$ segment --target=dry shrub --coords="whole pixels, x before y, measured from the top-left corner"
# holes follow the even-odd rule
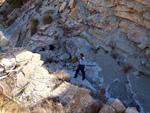
[[[49,15],[44,15],[42,19],[42,21],[43,25],[50,24],[52,21],[52,17]]]
[[[112,58],[117,59],[118,55],[118,54],[114,52],[115,53],[111,53]]]
[[[64,71],[62,70],[60,71],[54,73],[54,75],[59,79],[57,80],[67,81],[65,82],[70,82],[70,75]]]
[[[133,68],[129,65],[125,65],[123,68],[124,73],[126,73]]]
[[[96,102],[93,102],[90,108],[91,108],[91,113],[98,113],[103,106],[103,102],[99,101],[94,101]]]
[[[0,113],[29,113],[29,110],[25,110],[25,108],[23,108],[15,102],[4,95],[2,95],[4,94],[0,95]]]
[[[105,103],[106,102],[106,98],[105,93],[106,92],[105,89],[101,88],[100,89],[99,100]]]
[[[32,19],[31,22],[30,31],[31,35],[35,34],[37,31],[38,20],[36,19]]]
[[[55,102],[53,98],[47,98],[43,100],[41,100],[43,101],[30,109],[31,113],[71,113],[69,107],[68,106],[64,106],[60,103],[56,101]]]

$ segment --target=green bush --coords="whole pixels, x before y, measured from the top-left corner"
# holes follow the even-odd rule
[[[39,23],[37,19],[32,19],[31,22],[30,31],[31,35],[35,34],[37,31],[37,27],[38,23]]]
[[[13,8],[20,8],[20,7],[24,5],[22,4],[24,4],[28,1],[30,0],[6,0],[7,3]]]
[[[52,17],[49,15],[44,15],[42,19],[42,21],[43,25],[50,24],[52,21]]]

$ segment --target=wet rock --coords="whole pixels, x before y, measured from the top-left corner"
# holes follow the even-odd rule
[[[128,107],[125,112],[126,113],[139,113],[135,107]]]
[[[114,101],[109,104],[118,112],[116,113],[123,113],[124,112],[126,108],[125,107],[119,99],[115,99]]]
[[[99,112],[100,113],[117,113],[113,107],[109,105],[104,105],[106,106],[103,106]]]

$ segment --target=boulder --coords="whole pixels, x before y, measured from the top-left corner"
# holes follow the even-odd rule
[[[70,54],[66,53],[64,53],[60,58],[60,60],[68,60],[70,58]]]
[[[101,113],[117,113],[113,107],[109,105],[106,105],[102,107],[102,109],[98,112]]]
[[[123,113],[124,112],[126,108],[125,107],[119,99],[115,99],[114,101],[109,104],[118,112],[116,113]]]
[[[128,107],[125,112],[126,113],[139,113],[135,107]]]

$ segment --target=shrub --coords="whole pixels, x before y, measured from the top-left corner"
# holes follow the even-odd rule
[[[58,79],[59,80],[65,81],[68,82],[70,81],[70,75],[62,70],[58,72],[55,72],[54,74]]]
[[[37,31],[38,20],[36,19],[32,19],[31,22],[30,31],[31,35],[35,34]]]
[[[44,15],[42,19],[42,21],[43,25],[50,24],[52,21],[52,17],[49,15]]]
[[[124,73],[126,73],[133,68],[129,65],[125,65],[123,68]]]
[[[6,0],[7,3],[13,8],[21,8],[19,7],[23,6],[23,4],[24,4],[29,0]]]

